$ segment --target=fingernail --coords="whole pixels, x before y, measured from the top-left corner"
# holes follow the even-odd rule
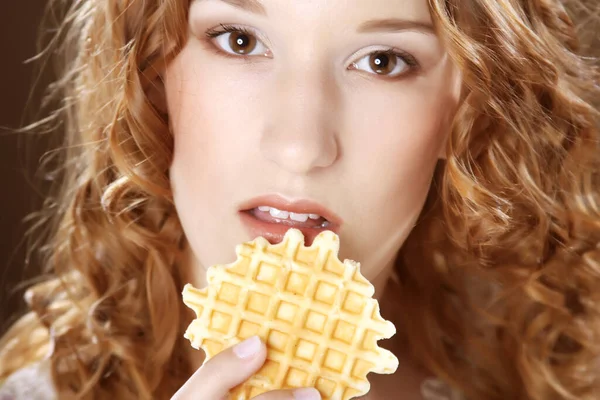
[[[301,389],[297,389],[293,391],[293,395],[295,400],[321,400],[321,397],[320,392],[313,388],[303,388]]]
[[[249,358],[257,354],[261,349],[261,342],[258,336],[253,336],[240,343],[233,348],[234,353],[238,358],[243,359]]]

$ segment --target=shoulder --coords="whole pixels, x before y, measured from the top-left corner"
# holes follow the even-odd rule
[[[57,396],[52,380],[49,361],[44,361],[30,365],[17,371],[8,377],[4,382],[0,382],[0,400],[56,400]]]

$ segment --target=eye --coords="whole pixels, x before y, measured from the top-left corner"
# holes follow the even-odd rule
[[[221,24],[220,29],[212,29],[206,32],[206,35],[211,38],[213,42],[219,49],[228,54],[240,56],[249,56],[262,55],[267,56],[269,53],[269,49],[251,31],[245,28],[222,25]]]
[[[390,78],[395,78],[418,66],[418,64],[414,57],[410,55],[396,50],[391,49],[389,50],[373,52],[363,57],[351,65],[351,69],[362,70],[374,74]]]

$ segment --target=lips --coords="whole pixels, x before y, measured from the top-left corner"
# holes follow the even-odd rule
[[[290,201],[278,195],[269,195],[253,199],[241,205],[239,214],[242,222],[253,239],[258,236],[266,238],[270,243],[275,244],[281,242],[287,230],[294,228],[298,229],[304,234],[306,245],[310,245],[318,234],[326,230],[330,230],[337,233],[342,223],[341,219],[334,213],[319,203],[309,200]]]

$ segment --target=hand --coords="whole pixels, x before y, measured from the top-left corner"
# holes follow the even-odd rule
[[[250,338],[239,344],[220,353],[206,363],[199,369],[194,374],[178,391],[171,400],[195,400],[200,398],[208,400],[223,400],[228,398],[229,390],[244,382],[263,366],[266,358],[266,347],[257,336]],[[252,400],[322,400],[319,392],[313,388],[300,388],[302,389],[273,391],[257,396]]]

